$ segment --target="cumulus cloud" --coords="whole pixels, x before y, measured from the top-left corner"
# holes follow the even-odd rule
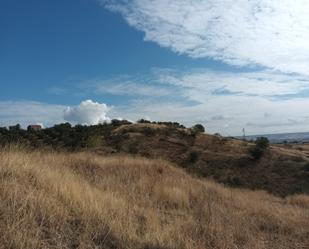
[[[128,24],[145,33],[145,40],[155,42],[176,52],[199,58],[210,58],[222,61],[236,66],[248,66],[259,65],[272,69],[309,75],[309,1],[305,0],[237,0],[197,0],[193,1],[179,0],[101,0],[105,7],[122,14]]]
[[[102,103],[94,102],[91,100],[86,100],[82,102],[77,106],[71,107],[67,107],[64,111],[64,119],[69,122],[77,124],[95,125],[96,124],[110,121],[110,119],[107,115],[109,108],[106,104]]]

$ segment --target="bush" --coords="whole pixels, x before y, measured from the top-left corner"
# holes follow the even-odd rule
[[[89,136],[86,142],[86,147],[89,148],[96,148],[101,146],[102,144],[102,138],[98,136]]]
[[[254,147],[250,149],[250,153],[254,160],[258,160],[263,156],[264,152],[268,149],[269,145],[269,140],[265,137],[260,137],[255,140],[255,145]]]
[[[191,151],[189,154],[188,158],[188,162],[193,163],[195,163],[198,159],[198,153],[195,151]]]
[[[204,133],[205,131],[205,130],[204,126],[200,124],[197,124],[193,126],[192,129],[195,133]]]
[[[184,125],[180,124],[177,122],[151,122],[154,124],[165,125],[169,127],[178,128],[186,128]]]
[[[251,156],[255,159],[253,160],[257,160],[259,159],[263,156],[264,152],[264,150],[256,146],[254,146],[250,151]]]
[[[130,121],[124,120],[113,119],[111,122],[111,125],[114,127],[118,127],[122,125],[127,125],[132,124]]]
[[[255,143],[257,147],[262,149],[265,150],[269,147],[269,142],[268,138],[264,137],[260,137],[256,139]]]
[[[145,119],[141,119],[137,121],[137,123],[146,124],[144,123],[149,124],[152,122],[150,121]]]

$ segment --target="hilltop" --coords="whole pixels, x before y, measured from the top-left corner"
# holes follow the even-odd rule
[[[152,159],[160,158],[166,160],[196,176],[213,180],[231,187],[239,187],[264,190],[279,196],[285,196],[297,193],[309,193],[309,145],[271,145],[260,158],[256,159],[249,153],[255,145],[250,142],[232,138],[228,138],[195,131],[187,128],[177,123],[153,123],[145,122],[134,124],[127,121],[113,121],[112,123],[94,126],[77,126],[73,127],[69,124],[62,124],[39,131],[25,131],[14,127],[9,130],[0,129],[0,140],[4,145],[13,142],[18,142],[34,148],[50,148],[60,151],[90,151],[102,155],[118,154],[123,155],[137,155]]]
[[[226,188],[212,181],[199,179],[170,163],[163,160],[150,160],[145,158],[116,155],[102,157],[93,152],[65,153],[41,151],[31,151],[13,147],[0,150],[0,248],[23,249],[93,248],[116,249],[132,248],[130,249],[221,249],[225,248],[254,249],[285,249],[308,248],[309,242],[309,201],[308,196],[302,195],[292,196],[284,199],[272,196],[262,191],[252,191]],[[226,143],[239,143],[234,140]]]

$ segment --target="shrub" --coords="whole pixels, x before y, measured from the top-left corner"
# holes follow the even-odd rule
[[[9,130],[12,131],[20,131],[21,129],[21,128],[20,124],[16,124],[15,126],[9,126]]]
[[[249,150],[251,151],[249,151],[251,155],[254,159],[254,160],[258,160],[263,156],[264,152],[268,149],[269,145],[269,140],[265,137],[260,137],[255,140],[255,145],[254,147]]]
[[[111,125],[114,127],[118,127],[122,125],[127,125],[132,124],[131,122],[127,120],[122,120],[114,119],[112,120],[111,121]]]
[[[144,123],[148,124],[152,122],[150,121],[145,119],[141,119],[137,121],[137,123],[146,124]]]
[[[262,149],[265,150],[269,147],[269,142],[268,138],[264,137],[260,137],[256,139],[255,143],[257,147]]]
[[[251,148],[250,152],[251,156],[255,159],[253,160],[257,160],[259,159],[263,156],[264,152],[264,150],[256,146],[253,146],[255,147]]]
[[[153,123],[161,125],[165,125],[169,127],[178,128],[186,128],[185,126],[177,122],[151,122]]]
[[[188,158],[188,162],[193,163],[195,163],[198,159],[198,153],[195,151],[191,151],[189,154]]]
[[[96,148],[101,146],[102,144],[102,138],[98,136],[89,136],[86,142],[86,147],[89,148]]]
[[[193,126],[192,129],[195,133],[204,133],[205,131],[205,130],[204,126],[200,124],[197,124]]]

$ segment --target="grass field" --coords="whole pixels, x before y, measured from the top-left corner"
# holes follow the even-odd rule
[[[15,147],[0,150],[0,249],[67,248],[99,248],[166,249],[170,248],[207,249],[262,249],[309,248],[309,196],[303,195],[293,196],[282,199],[263,192],[227,188],[212,182],[195,178],[165,161],[123,156],[102,157],[89,153],[57,153],[42,151],[29,152]]]

